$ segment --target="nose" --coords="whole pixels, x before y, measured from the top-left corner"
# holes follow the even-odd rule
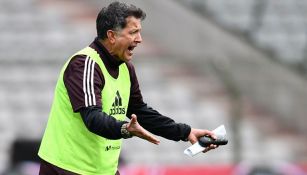
[[[135,39],[135,42],[140,43],[142,42],[142,38],[141,33],[138,33]]]

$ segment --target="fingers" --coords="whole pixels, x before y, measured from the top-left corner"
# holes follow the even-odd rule
[[[204,135],[207,135],[214,139],[217,139],[216,135],[211,131],[207,130],[204,130]]]
[[[160,142],[159,140],[147,131],[144,129],[142,132],[137,135],[135,135],[150,142],[158,145]]]
[[[146,140],[150,142],[155,144],[159,144],[161,142],[156,138],[151,134],[151,133],[146,130],[140,125],[139,124],[137,120],[137,116],[134,114],[132,114],[131,117],[131,119],[128,125],[128,128],[127,128],[129,132],[133,135]]]
[[[197,142],[199,138],[204,136],[208,136],[214,139],[218,139],[217,138],[213,132],[208,130],[198,129],[196,129],[192,128],[190,133],[188,137],[188,140],[193,144]]]
[[[129,122],[133,123],[136,123],[137,121],[137,116],[134,114],[132,114],[131,117],[131,121]]]
[[[210,150],[218,148],[218,145],[211,144],[210,146],[206,147],[204,151],[202,152],[204,153],[208,152]]]
[[[144,139],[148,141],[157,145],[161,142],[158,140],[158,139],[148,132],[146,133],[144,133]]]
[[[196,136],[194,135],[190,135],[192,136],[188,136],[190,137],[188,138],[191,144],[193,144],[197,142],[198,140]]]
[[[191,128],[191,131],[188,137],[188,139],[192,145],[193,144],[196,143],[198,141],[198,137],[200,136],[199,130],[197,129]]]
[[[204,136],[208,136],[214,139],[217,139],[216,135],[211,131],[208,130],[198,129],[191,128],[191,131],[188,137],[188,140],[193,144],[197,142],[199,138]],[[204,149],[204,153],[209,151],[213,149],[215,149],[219,146],[212,144],[210,145]]]
[[[128,124],[128,128],[132,127],[131,126],[136,124],[137,122],[137,116],[134,114],[132,114],[131,117],[131,119],[129,123]]]

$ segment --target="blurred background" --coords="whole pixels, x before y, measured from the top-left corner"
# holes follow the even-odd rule
[[[307,174],[307,59],[307,0],[154,0],[121,1],[131,3],[141,8],[148,14],[143,24],[143,42],[136,50],[133,61],[135,65],[144,99],[149,105],[178,122],[184,122],[196,128],[214,129],[223,123],[226,127],[229,143],[205,154],[201,154],[191,158],[183,154],[183,150],[188,147],[190,143],[169,141],[161,138],[161,144],[157,146],[137,138],[125,140],[121,156],[120,172],[124,175],[184,175],[188,174],[201,175],[298,175]],[[106,0],[0,0],[0,7],[0,117],[0,175],[34,175],[38,173],[37,152],[47,121],[56,80],[63,63],[75,52],[91,43],[96,36],[95,25],[96,16],[101,8],[111,2]]]

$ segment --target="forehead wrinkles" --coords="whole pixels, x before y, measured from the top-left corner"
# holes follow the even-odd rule
[[[134,18],[136,17],[129,17],[125,20],[127,20],[127,24],[126,28],[141,29],[141,20],[139,19]]]

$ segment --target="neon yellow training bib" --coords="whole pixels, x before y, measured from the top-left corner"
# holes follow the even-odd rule
[[[117,79],[115,79],[109,74],[98,53],[93,48],[87,47],[71,57],[62,68],[55,90],[54,100],[52,106],[48,122],[41,144],[38,155],[46,161],[63,169],[76,173],[84,175],[114,175],[117,170],[119,156],[121,148],[122,140],[110,140],[97,135],[89,131],[86,127],[79,112],[74,114],[63,79],[64,72],[71,58],[76,55],[85,55],[99,65],[104,77],[105,83],[104,87],[101,93],[102,101],[102,108],[104,112],[122,121],[125,119],[130,95],[130,87],[131,85],[129,71],[126,64],[121,64],[119,68],[119,74]]]

